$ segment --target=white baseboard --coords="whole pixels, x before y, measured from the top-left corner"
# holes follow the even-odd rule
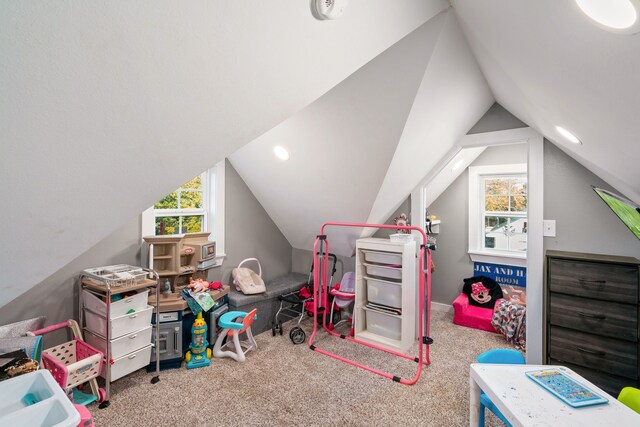
[[[448,313],[446,312],[450,312],[453,308],[452,305],[445,304],[431,301],[431,307],[432,311],[443,312]]]

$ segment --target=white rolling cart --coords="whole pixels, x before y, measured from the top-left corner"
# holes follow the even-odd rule
[[[106,358],[102,375],[105,380],[106,400],[100,404],[100,408],[109,407],[110,391],[110,383],[137,370],[149,365],[152,350],[155,351],[156,368],[155,375],[151,380],[152,385],[159,381],[159,346],[158,335],[152,343],[152,330],[151,319],[154,308],[159,314],[159,276],[155,271],[144,268],[125,265],[110,266],[84,270],[79,279],[79,323],[83,330],[85,341],[103,352]],[[155,307],[148,305],[150,291],[156,292]],[[126,294],[123,298],[117,299],[120,294]],[[115,295],[117,300],[112,300]]]
[[[354,337],[391,350],[407,353],[416,339],[417,254],[415,241],[394,241],[387,239],[367,238],[356,241],[356,292],[354,314]]]

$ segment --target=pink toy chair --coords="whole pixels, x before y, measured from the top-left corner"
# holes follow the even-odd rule
[[[347,319],[338,321],[335,325],[333,323],[334,315],[334,307],[336,306],[340,309],[346,309],[355,301],[355,272],[348,272],[343,275],[342,281],[330,290],[330,294],[334,297],[333,303],[331,305],[330,324],[326,327],[330,330],[333,330],[336,326],[344,321],[348,321],[352,323],[352,319],[351,317]],[[352,327],[350,334],[353,337],[354,332]]]
[[[452,304],[454,309],[454,316],[453,320],[454,324],[486,331],[496,333],[496,331],[491,322],[493,314],[493,309],[486,308],[469,305],[467,294],[461,293]]]

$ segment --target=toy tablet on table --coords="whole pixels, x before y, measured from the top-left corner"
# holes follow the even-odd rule
[[[545,370],[525,372],[527,376],[567,404],[573,407],[582,407],[607,403],[608,400],[579,383],[564,373],[555,369],[549,369]]]

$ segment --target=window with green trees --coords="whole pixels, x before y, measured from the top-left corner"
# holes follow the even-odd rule
[[[201,232],[206,230],[206,219],[207,211],[206,207],[207,189],[207,174],[203,173],[189,181],[154,204],[155,230],[155,235],[165,235],[189,233]]]
[[[483,248],[507,251],[526,252],[527,246],[527,174],[515,174],[513,175],[498,175],[494,176],[486,175],[482,176],[482,200]]]

